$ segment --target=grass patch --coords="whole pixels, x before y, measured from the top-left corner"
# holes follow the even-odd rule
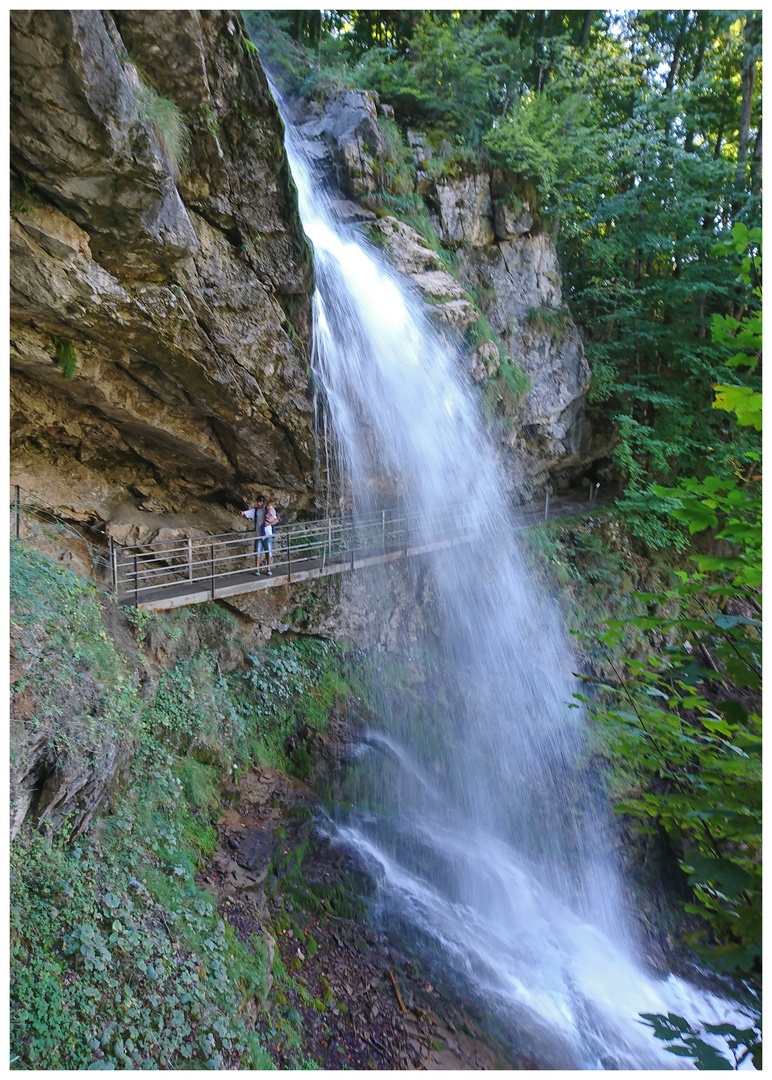
[[[155,140],[176,176],[181,171],[190,143],[189,131],[181,111],[174,101],[161,95],[152,85],[146,73],[129,59],[125,59],[124,66],[129,68],[133,76],[129,80],[140,116],[151,130]]]
[[[531,308],[526,316],[526,323],[537,332],[548,334],[558,346],[571,321],[571,315],[567,306],[563,305],[557,308],[542,306]]]
[[[73,377],[77,368],[77,356],[73,341],[54,336],[52,339],[54,350],[54,360],[58,365],[62,373],[63,378],[68,379]]]
[[[378,124],[386,151],[379,164],[381,186],[394,196],[406,196],[412,194],[415,182],[415,171],[409,149],[405,144],[399,126],[392,120],[385,117],[379,117]]]

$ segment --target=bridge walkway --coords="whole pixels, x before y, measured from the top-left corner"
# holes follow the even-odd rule
[[[284,586],[395,561],[475,541],[456,504],[430,516],[424,512],[393,509],[279,526],[275,537],[271,576],[267,576],[264,554],[261,576],[255,573],[257,534],[249,528],[218,535],[182,536],[177,539],[121,547],[110,540],[108,550],[72,526],[34,496],[15,488],[12,504],[12,534],[18,538],[22,519],[30,536],[52,534],[56,541],[72,549],[82,546],[85,563],[91,563],[98,584],[106,583],[121,602],[144,610],[162,610]],[[544,510],[522,508],[517,514],[516,531],[547,519],[583,513],[576,500],[556,500]]]

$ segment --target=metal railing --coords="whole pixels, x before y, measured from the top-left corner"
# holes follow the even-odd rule
[[[36,542],[48,540],[79,556],[85,569],[89,570],[91,579],[103,578],[110,570],[110,561],[106,539],[98,534],[91,534],[87,526],[80,527],[65,518],[37,495],[17,485],[11,487],[10,511],[11,515],[11,533],[14,538]]]
[[[392,509],[280,526],[274,531],[271,570],[277,584],[338,571],[381,560],[385,556],[406,555],[463,539],[465,531],[459,519],[458,506],[433,514]],[[137,605],[169,595],[206,592],[212,599],[226,587],[235,592],[255,570],[259,547],[268,547],[253,530],[248,530],[130,546],[111,545],[111,575],[115,594]],[[260,554],[263,571],[267,569],[267,549]]]
[[[17,486],[11,489],[11,534],[17,539],[39,541],[42,536],[76,553],[92,580],[102,588],[109,587],[121,601],[138,606],[176,606],[335,573],[470,541],[469,526],[457,503],[430,514],[423,510],[408,511],[396,508],[278,526],[274,537],[270,581],[254,581],[260,536],[250,528],[214,535],[184,536],[178,539],[122,546],[85,526],[80,528],[58,514],[37,496]],[[520,529],[541,519],[540,510],[522,511]],[[548,488],[543,518],[561,516],[558,506],[552,515]],[[260,555],[263,571],[267,566],[267,546],[264,541]]]

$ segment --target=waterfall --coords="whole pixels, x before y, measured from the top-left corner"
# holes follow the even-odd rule
[[[572,706],[574,658],[555,603],[531,579],[512,535],[516,522],[506,503],[500,466],[457,350],[438,335],[422,306],[356,229],[337,222],[289,124],[287,146],[304,228],[314,250],[317,288],[314,298],[314,376],[354,510],[378,509],[386,497],[409,510],[420,509],[428,521],[452,505],[468,534],[468,543],[428,555],[432,625],[422,640],[406,644],[430,674],[423,691],[433,704],[422,720],[393,694],[384,694],[380,728],[367,733],[357,755],[354,805],[336,815],[333,841],[355,850],[373,874],[381,916],[422,942],[520,1033],[548,1051],[556,1068],[684,1067],[684,1059],[667,1054],[638,1014],[673,1012],[697,1024],[727,1021],[730,1005],[674,976],[658,979],[645,972],[620,885],[607,815],[592,783],[583,712]],[[370,573],[375,596],[380,584],[376,570]]]

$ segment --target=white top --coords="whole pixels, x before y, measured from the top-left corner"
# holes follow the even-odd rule
[[[245,511],[244,512],[244,516],[253,521],[255,521],[258,526],[262,527],[265,515],[265,507],[259,508],[251,508]]]

